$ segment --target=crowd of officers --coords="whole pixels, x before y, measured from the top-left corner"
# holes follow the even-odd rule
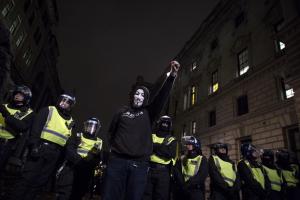
[[[30,107],[31,91],[27,86],[17,86],[13,91],[9,103],[0,105],[0,177],[4,176],[7,170],[7,166],[20,162],[22,167],[21,177],[16,183],[12,191],[1,195],[0,199],[11,200],[34,200],[49,181],[55,176],[55,199],[60,200],[80,200],[88,192],[97,167],[101,164],[106,163],[101,155],[103,143],[98,134],[101,127],[100,121],[93,117],[86,120],[81,131],[74,131],[74,121],[70,113],[76,102],[75,97],[69,94],[62,94],[59,98],[56,105],[42,108],[36,115]],[[242,158],[236,165],[230,158],[228,152],[229,146],[224,143],[216,143],[211,146],[212,153],[208,159],[203,155],[200,140],[193,136],[185,136],[179,140],[172,136],[172,119],[168,116],[160,116],[152,135],[153,149],[149,162],[147,173],[147,180],[145,188],[137,187],[143,194],[142,200],[194,200],[205,199],[205,182],[208,176],[210,177],[210,200],[236,200],[241,198],[245,200],[289,200],[298,199],[300,195],[299,186],[299,165],[291,157],[290,153],[284,149],[276,151],[268,149],[261,150],[249,143],[240,145]],[[133,162],[132,167],[139,167]],[[103,199],[114,199],[106,197]],[[19,142],[25,139],[26,142]]]

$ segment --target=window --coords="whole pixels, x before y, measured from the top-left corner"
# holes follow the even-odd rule
[[[174,109],[174,117],[176,117],[177,113],[178,103],[177,99],[175,102]]]
[[[186,136],[186,125],[184,124],[182,128],[182,136]]]
[[[35,17],[35,12],[33,11],[28,20],[29,25],[31,26],[33,24]]]
[[[20,16],[17,16],[13,22],[10,28],[11,35],[12,34],[16,33],[15,32],[15,31],[21,22],[21,20]]]
[[[294,92],[292,87],[284,81],[283,77],[281,80],[282,89],[283,93],[283,99],[288,99],[293,97],[294,96]]]
[[[11,9],[12,11],[12,9],[14,6],[14,2],[15,1],[12,0],[8,1],[8,2],[4,7],[1,12],[3,17],[6,17],[8,14]]]
[[[191,71],[195,71],[197,67],[197,62],[195,62],[197,61],[193,62],[191,67]]]
[[[274,43],[275,41],[275,49],[277,53],[283,52],[286,47],[285,43],[277,39],[275,39]]]
[[[248,100],[247,95],[244,95],[237,98],[237,114],[238,116],[248,113]]]
[[[191,86],[190,96],[191,94],[190,99],[191,102],[190,103],[191,106],[195,105],[196,101],[196,88],[193,84],[193,86]]]
[[[248,53],[248,49],[246,49],[242,50],[239,54],[238,52],[238,75],[240,76],[246,73],[249,69],[249,64]]]
[[[214,48],[215,50],[218,45],[218,39],[217,38],[215,39],[211,42],[210,48],[211,46],[211,52],[212,50],[213,52]]]
[[[235,19],[235,25],[236,29],[241,23],[242,25],[243,20],[244,22],[245,17],[244,16],[244,12],[240,13]]]
[[[21,45],[24,40],[25,36],[26,36],[24,31],[22,30],[19,35],[16,41],[16,45],[17,47],[21,46]]]
[[[285,132],[286,132],[285,144],[289,150],[290,151],[293,153],[291,157],[291,159],[293,159],[297,158],[297,160],[300,160],[300,139],[299,128],[296,126],[291,127],[287,128]]]
[[[218,70],[217,70],[213,72],[211,78],[211,84],[209,94],[215,93],[219,88],[218,77]]]
[[[194,136],[196,133],[196,121],[192,121],[191,124],[191,130],[193,131],[191,131]]]
[[[209,127],[211,127],[215,125],[216,125],[216,110],[213,110],[209,112]]]
[[[184,112],[188,107],[187,102],[187,93],[184,94],[183,108]]]

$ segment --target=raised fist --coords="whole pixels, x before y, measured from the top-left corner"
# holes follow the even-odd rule
[[[178,62],[174,60],[175,61],[171,61],[170,64],[171,72],[170,70],[171,74],[171,75],[176,76],[178,71],[179,71],[180,66],[179,62]]]

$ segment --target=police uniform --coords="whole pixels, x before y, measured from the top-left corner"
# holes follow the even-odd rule
[[[300,195],[299,180],[299,173],[297,170],[297,168],[290,165],[289,166],[289,167],[279,169],[281,170],[281,172],[282,176],[286,182],[286,191],[285,195],[284,195],[287,200],[294,200],[298,199]]]
[[[243,200],[262,200],[266,199],[270,189],[270,183],[268,178],[264,172],[262,168],[261,164],[255,161],[251,161],[246,159],[243,159],[239,161],[238,166],[238,171],[242,181],[242,196]]]
[[[15,192],[10,195],[9,199],[13,199],[17,200],[21,199],[26,200],[31,200],[35,199],[40,190],[44,187],[51,177],[51,175],[54,175],[59,160],[62,155],[64,147],[67,141],[71,134],[73,123],[71,116],[61,113],[57,108],[53,106],[49,106],[41,110],[35,119],[33,125],[31,132],[31,136],[30,140],[32,148],[31,154],[25,166],[23,171],[22,178],[17,184]]]
[[[205,200],[205,180],[208,174],[207,159],[201,155],[197,155],[192,157],[188,157],[184,156],[184,158],[177,161],[174,170],[174,179],[175,183],[174,188],[173,198],[177,200]]]
[[[18,108],[12,106],[7,104],[3,104],[2,106],[4,110],[2,114],[0,111],[0,173],[3,171],[8,159],[12,155],[14,151],[17,147],[17,141],[21,136],[25,136],[30,127],[31,126],[34,115],[33,111],[29,108],[24,107]]]
[[[238,194],[240,187],[240,181],[235,165],[229,158],[227,155],[223,157],[223,159],[216,155],[214,155],[209,158],[209,171],[210,181],[211,179],[210,185],[211,199],[214,200],[230,200],[239,199],[239,194]]]
[[[271,200],[282,200],[283,198],[284,184],[284,180],[282,174],[279,169],[278,169],[274,166],[268,166],[262,165],[264,171],[268,178],[270,182],[271,187],[270,191],[268,195],[268,199]]]
[[[66,200],[70,199],[75,200],[80,200],[88,191],[91,181],[93,177],[95,168],[97,164],[100,160],[100,154],[99,150],[102,149],[102,141],[99,137],[91,138],[84,135],[86,134],[81,134],[81,137],[79,139],[75,137],[71,137],[68,143],[67,147],[66,160],[63,164],[59,170],[57,174],[57,182],[56,189],[57,195],[56,200]]]
[[[177,144],[175,138],[169,135],[165,137],[160,137],[156,134],[152,134],[153,143],[154,145],[153,149],[153,153],[150,158],[150,170],[148,174],[147,184],[144,195],[143,200],[168,200],[170,191],[170,171],[172,166],[175,165],[176,150]]]

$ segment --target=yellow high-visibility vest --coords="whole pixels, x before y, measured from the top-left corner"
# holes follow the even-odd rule
[[[81,142],[78,147],[77,149],[77,153],[83,158],[87,156],[89,151],[94,147],[96,148],[96,146],[100,148],[98,149],[102,149],[102,140],[100,138],[96,138],[96,140],[88,139],[82,136],[81,137]]]
[[[250,163],[248,162],[250,161],[244,160],[243,160],[245,163],[249,168],[251,172],[254,179],[260,184],[263,189],[265,189],[265,180],[264,175],[261,168],[259,167],[251,167]]]
[[[264,169],[270,181],[271,185],[271,189],[275,191],[281,191],[281,186],[283,182],[283,179],[282,178],[278,173],[277,169],[272,169],[267,167],[263,165],[263,169]]]
[[[285,179],[286,183],[287,181],[287,186],[292,187],[296,187],[299,182],[299,181],[296,177],[296,171],[294,168],[292,171],[288,170],[283,170],[282,168],[282,174]]]
[[[61,146],[65,146],[66,142],[71,135],[71,133],[72,129],[68,127],[72,122],[72,118],[68,120],[66,120],[62,117],[60,115],[57,110],[57,108],[53,106],[49,106],[49,112],[48,116],[47,121],[42,131],[41,136],[42,139],[52,142]]]
[[[13,134],[6,130],[6,126],[5,119],[0,112],[0,138],[5,139],[12,139],[16,137]],[[16,109],[9,108],[8,105],[9,104],[4,104],[4,105],[9,113],[11,115],[15,116],[17,119],[22,120],[34,111],[30,110],[32,109],[28,109],[26,113],[23,114],[21,111]],[[22,113],[22,115],[19,117],[17,116]]]
[[[224,179],[227,184],[231,187],[233,186],[236,179],[236,171],[234,169],[234,165],[232,163],[224,161],[217,156],[212,156],[214,160],[215,164],[221,175]]]
[[[175,159],[177,158],[165,159],[167,158],[162,158],[156,155],[157,154],[152,154],[150,158],[150,161],[156,163],[167,165],[171,163],[171,161],[174,166],[176,161]],[[166,138],[161,137],[163,138],[157,136],[156,134],[152,134],[152,139],[154,144],[155,143],[161,144],[165,142],[167,143],[165,144],[168,145],[176,139],[174,137],[170,137],[165,141]]]
[[[182,167],[182,172],[184,179],[185,182],[189,180],[189,179],[197,174],[199,170],[201,164],[202,158],[201,154],[196,157],[191,159],[187,159],[187,162],[185,166],[183,163],[181,163]]]

